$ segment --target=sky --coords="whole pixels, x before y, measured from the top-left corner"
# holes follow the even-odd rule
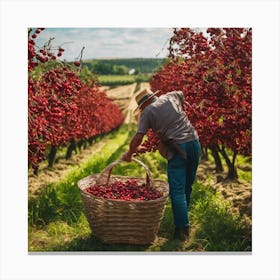
[[[173,33],[173,28],[47,28],[43,31],[42,31],[36,39],[36,45],[41,47],[52,37],[56,38],[52,42],[52,47],[62,47],[66,50],[61,58],[68,61],[72,61],[79,56],[82,48],[85,47],[83,54],[83,59],[106,58],[161,58],[167,56],[168,41]]]

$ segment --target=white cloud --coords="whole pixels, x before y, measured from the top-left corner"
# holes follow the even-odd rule
[[[70,61],[79,55],[81,48],[85,46],[84,59],[106,57],[155,57],[156,54],[160,52],[163,46],[172,35],[172,28],[46,28],[38,37],[38,45],[41,46],[51,37],[56,37],[53,41],[53,46],[58,46],[62,45],[65,50],[62,58]],[[162,51],[160,55],[161,58],[166,55],[166,51]]]

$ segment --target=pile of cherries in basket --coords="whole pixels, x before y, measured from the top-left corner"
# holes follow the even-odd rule
[[[124,182],[120,181],[115,181],[114,183],[107,185],[92,185],[84,191],[94,196],[100,197],[108,199],[120,200],[124,200],[128,201],[133,200],[154,200],[158,198],[162,197],[161,192],[156,189],[145,184],[138,184],[136,180],[131,179]]]

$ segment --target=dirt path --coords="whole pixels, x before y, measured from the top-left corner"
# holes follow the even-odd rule
[[[136,84],[137,83],[133,83],[133,84],[122,86],[117,87],[112,89],[106,90],[106,93],[109,98],[116,104],[120,107],[123,112],[126,112],[128,105],[132,97],[135,90]]]
[[[73,169],[87,161],[94,153],[98,153],[107,142],[108,140],[104,139],[97,143],[93,144],[80,152],[72,155],[71,159],[67,160],[64,158],[57,158],[54,168],[48,168],[46,160],[40,164],[39,174],[37,176],[33,174],[32,170],[29,170],[28,175],[28,193],[29,199],[39,194],[42,189],[48,184],[60,181],[65,175]]]
[[[131,123],[137,123],[138,112],[135,112],[136,107],[137,109],[137,104],[134,97],[141,91],[145,88],[150,88],[149,83],[141,83],[140,86],[139,90],[135,91],[136,87],[136,83],[133,84],[124,86],[120,86],[116,88],[110,89],[109,89],[105,87],[102,89],[106,90],[107,96],[115,103],[120,107],[126,116],[124,123],[126,124]]]
[[[141,83],[140,88],[131,98],[128,106],[127,109],[126,117],[124,123],[137,123],[137,120],[139,116],[139,112],[137,111],[135,111],[137,107],[137,104],[134,97],[136,95],[141,91],[146,88],[150,88],[149,83]]]

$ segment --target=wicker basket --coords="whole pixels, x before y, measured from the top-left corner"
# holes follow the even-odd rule
[[[146,179],[124,176],[118,176],[110,175],[114,166],[123,161],[117,160],[109,165],[99,174],[94,174],[84,178],[78,182],[78,187],[80,191],[84,206],[86,216],[93,234],[106,243],[146,244],[149,244],[154,241],[164,212],[169,190],[166,182],[159,180],[152,180],[150,171],[147,166],[137,159],[131,159],[144,167],[147,175]],[[154,200],[142,201],[133,200],[129,201],[108,199],[94,196],[83,191],[92,184],[103,185],[116,180],[125,181],[129,179],[135,179],[138,184],[147,183],[151,188],[156,188],[162,193],[162,197]]]

